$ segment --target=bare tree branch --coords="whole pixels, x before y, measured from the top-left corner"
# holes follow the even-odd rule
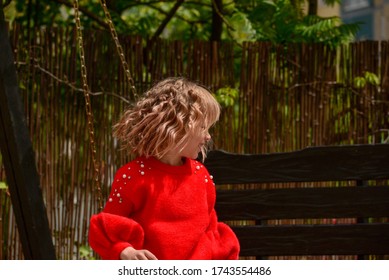
[[[81,88],[76,87],[73,83],[69,82],[66,76],[62,79],[40,66],[37,59],[32,59],[33,63],[33,67],[38,70],[52,78],[54,80],[69,87],[73,90],[77,92],[81,92],[85,91]],[[93,96],[97,96],[105,94],[110,95],[123,101],[128,104],[131,104],[131,101],[124,97],[118,94],[111,92],[102,91],[100,92],[89,92],[89,94]],[[27,63],[25,62],[18,61],[14,64],[21,65],[27,65]]]
[[[208,22],[208,20],[189,20],[177,14],[175,16],[176,18],[182,20],[180,21],[186,22],[190,24],[203,23],[203,24]],[[149,7],[159,12],[164,15],[168,15],[168,12],[167,12],[160,8],[154,5],[150,5]]]
[[[79,9],[82,13],[92,19],[98,24],[104,28],[109,30],[109,27],[107,23],[95,14],[89,11],[84,7],[81,7],[80,5]],[[73,8],[73,3],[69,2],[71,1],[63,0],[51,0],[59,4],[62,4],[68,7]]]
[[[132,2],[125,6],[124,6],[123,10],[138,6],[152,6],[155,4],[159,4],[162,2],[166,3],[169,2],[173,2],[171,3],[177,2],[173,0],[169,1],[161,1],[155,0],[157,1],[141,2]],[[197,5],[200,6],[208,6],[210,9],[212,5],[206,3],[202,3],[195,1],[185,1],[185,4]]]
[[[219,9],[218,5],[216,4],[215,0],[212,0],[213,8],[214,6],[215,11],[222,20],[227,26],[230,29],[234,31],[235,30],[231,25],[225,18]]]
[[[133,8],[131,7],[142,6],[150,6],[154,4],[160,4],[162,2],[176,2],[172,0],[173,1],[161,1],[155,0],[157,1],[141,2],[135,1],[128,3],[129,4],[123,7],[124,9],[122,10]]]
[[[83,7],[80,6],[79,9],[84,15],[90,18],[95,21],[98,25],[102,26],[103,28],[108,30],[110,29],[108,23],[104,22],[106,21],[94,13],[89,11],[87,8]],[[63,0],[51,0],[59,4],[62,4],[68,7],[73,8],[73,3],[69,2],[71,1]],[[120,20],[123,24],[127,26],[128,24],[124,21],[122,19],[118,14],[117,16],[117,12],[114,11],[115,15],[115,19]]]
[[[183,4],[184,0],[178,0],[161,24],[158,28],[154,34],[151,39],[153,41],[158,37],[159,37],[165,28],[166,26],[173,17],[177,11],[179,7]]]

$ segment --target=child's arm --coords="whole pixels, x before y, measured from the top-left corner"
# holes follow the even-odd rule
[[[142,203],[147,196],[146,188],[139,186],[139,173],[135,168],[125,165],[116,172],[110,194],[107,202],[102,212],[93,216],[90,221],[89,242],[92,248],[104,259],[118,259],[155,258],[152,253],[146,253],[143,249],[144,234],[142,226],[130,217]]]
[[[235,260],[239,258],[240,245],[238,240],[235,234],[229,226],[223,223],[218,221],[217,214],[215,210],[216,192],[215,186],[211,175],[207,174],[206,177],[211,179],[206,181],[208,203],[209,207],[210,222],[209,229],[213,232],[214,238],[211,250],[212,250],[213,259]]]
[[[210,217],[211,223],[210,228],[213,228],[214,240],[212,246],[212,255],[214,260],[235,260],[239,258],[240,245],[238,240],[235,234],[229,226],[224,223],[218,221],[217,216],[215,210],[213,210]]]
[[[90,221],[89,238],[89,245],[104,259],[120,259],[120,255],[127,247],[142,248],[144,239],[144,233],[142,227],[137,223],[131,219],[121,216],[103,212],[92,216]]]

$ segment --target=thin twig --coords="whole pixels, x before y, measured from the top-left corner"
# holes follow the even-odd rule
[[[234,29],[233,27],[225,18],[219,9],[216,3],[215,4],[215,0],[212,0],[212,4],[214,8],[214,9],[218,15],[227,26],[227,28],[233,30],[231,31],[235,31],[235,27]]]
[[[69,82],[66,76],[62,79],[58,77],[49,71],[40,66],[36,59],[31,60],[34,61],[33,67],[37,69],[43,73],[49,76],[53,79],[60,83],[64,84],[69,87],[73,90],[77,92],[83,92],[83,89],[76,87],[73,83]],[[129,104],[133,103],[128,99],[118,94],[112,92],[102,91],[100,92],[89,92],[90,95],[95,96],[104,95],[104,94],[113,96],[114,97],[119,99],[128,104]],[[18,61],[14,64],[21,65],[27,65],[27,63]]]
[[[159,37],[161,33],[162,33],[166,26],[173,17],[181,5],[183,4],[184,0],[178,0],[171,10],[169,12],[165,19],[162,22],[156,31],[153,35],[151,39],[151,41],[153,41],[158,37]]]
[[[85,15],[92,19],[101,26],[105,29],[109,29],[109,25],[107,23],[94,13],[89,11],[84,7],[79,7],[79,10]],[[70,2],[65,0],[53,0],[57,3],[62,4],[68,7],[73,8],[73,3]]]

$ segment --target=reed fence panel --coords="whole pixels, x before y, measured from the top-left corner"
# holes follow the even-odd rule
[[[388,42],[358,42],[332,49],[322,45],[305,45],[275,46],[266,42],[246,42],[241,49],[228,42],[221,43],[193,41],[187,42],[159,40],[151,43],[139,37],[122,36],[120,38],[138,94],[142,93],[155,81],[167,76],[185,76],[199,81],[215,92],[224,88],[230,88],[239,93],[232,103],[224,106],[220,121],[213,130],[214,147],[232,152],[245,153],[265,153],[293,151],[309,146],[376,143],[387,142],[389,137],[389,69]],[[76,259],[89,258],[87,238],[89,217],[98,211],[98,195],[93,182],[93,169],[77,49],[75,29],[38,29],[27,38],[26,31],[16,26],[11,29],[11,38],[26,117],[36,156],[36,163],[41,179],[41,186],[58,259]],[[118,143],[112,138],[111,128],[125,108],[134,101],[114,44],[109,33],[97,31],[84,31],[85,55],[97,143],[97,158],[101,164],[100,177],[102,188],[102,200],[107,197],[115,170],[131,157],[121,150]],[[1,242],[0,259],[24,259],[7,190],[0,188],[0,238]],[[355,86],[355,80],[365,77],[366,73],[374,73],[378,79],[378,84],[367,83],[361,87]],[[0,163],[0,176],[2,181],[6,181],[4,169]]]

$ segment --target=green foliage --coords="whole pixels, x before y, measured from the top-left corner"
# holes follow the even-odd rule
[[[221,88],[216,91],[215,96],[220,105],[225,108],[229,107],[233,107],[238,97],[239,92],[238,89],[233,88],[229,87],[223,87],[225,88]]]
[[[355,77],[353,82],[355,87],[358,88],[363,88],[368,84],[375,86],[378,86],[380,83],[378,76],[374,73],[366,71],[364,74],[364,76],[361,76]]]
[[[251,41],[255,39],[256,31],[253,27],[252,22],[248,19],[247,15],[241,12],[237,11],[229,18],[229,24],[230,22],[232,28],[230,32],[229,33],[233,40],[239,43],[243,43],[245,41]],[[228,36],[223,36],[226,37]]]
[[[0,190],[4,190],[8,188],[7,184],[4,182],[0,182]]]
[[[303,5],[309,1],[303,0],[221,0],[222,7],[216,10],[214,0],[204,0],[184,1],[173,15],[169,17],[170,12],[177,2],[172,0],[163,1],[131,0],[106,1],[117,32],[123,34],[140,35],[148,39],[156,35],[162,38],[172,40],[210,40],[213,29],[218,27],[213,25],[212,15],[216,14],[222,17],[222,40],[234,41],[240,44],[245,41],[270,41],[276,44],[285,44],[299,42],[320,42],[334,46],[351,40],[358,30],[359,24],[343,24],[338,17],[323,18],[304,15]],[[73,0],[66,1],[46,0],[14,0],[8,10],[8,20],[15,20],[27,27],[50,26],[65,26],[74,25]],[[104,13],[99,0],[79,0],[82,24],[86,28],[103,29],[107,28]],[[332,5],[341,1],[339,0],[325,0],[325,4]],[[156,32],[163,25],[163,32]],[[164,25],[165,19],[168,23]]]
[[[249,13],[249,18],[253,23],[257,32],[257,39],[263,41],[270,41],[276,43],[281,43],[293,41],[293,36],[294,30],[298,22],[298,11],[293,7],[289,1],[282,0],[278,1],[263,0],[259,2],[258,6]]]
[[[92,249],[88,246],[83,245],[79,247],[79,254],[81,259],[84,260],[93,260],[97,259],[93,256],[93,252]]]
[[[301,7],[293,5],[291,0],[279,0],[275,1],[267,0],[258,1],[258,5],[252,10],[247,12],[257,34],[257,39],[263,41],[270,41],[276,44],[285,44],[298,42],[313,43],[324,43],[334,47],[343,43],[352,41],[359,28],[360,23],[352,24],[343,24],[340,18],[336,17],[323,18],[316,15],[304,15]],[[338,1],[330,1],[331,3]]]
[[[296,27],[296,32],[299,36],[303,42],[312,43],[321,42],[326,43],[331,46],[335,47],[340,44],[346,43],[352,41],[355,35],[359,29],[359,23],[349,24],[342,24],[341,20],[337,17],[323,18],[316,16],[307,16],[303,18],[303,22]]]
[[[161,37],[165,39],[178,40],[189,40],[193,39],[204,40],[208,40],[210,36],[212,23],[211,18],[211,1],[206,1],[194,2],[183,3],[182,7],[178,9],[176,15],[171,19],[161,35]],[[166,15],[163,15],[163,19],[165,19]],[[166,9],[167,12],[171,9]],[[156,25],[159,26],[159,23]],[[170,5],[171,7],[174,5]]]
[[[60,6],[56,3],[52,1],[38,1],[35,3],[31,3],[26,5],[26,1],[16,1],[16,9],[18,16],[16,20],[26,26],[50,26],[54,23],[59,26],[64,26],[68,21],[70,13],[70,9],[63,6]]]

